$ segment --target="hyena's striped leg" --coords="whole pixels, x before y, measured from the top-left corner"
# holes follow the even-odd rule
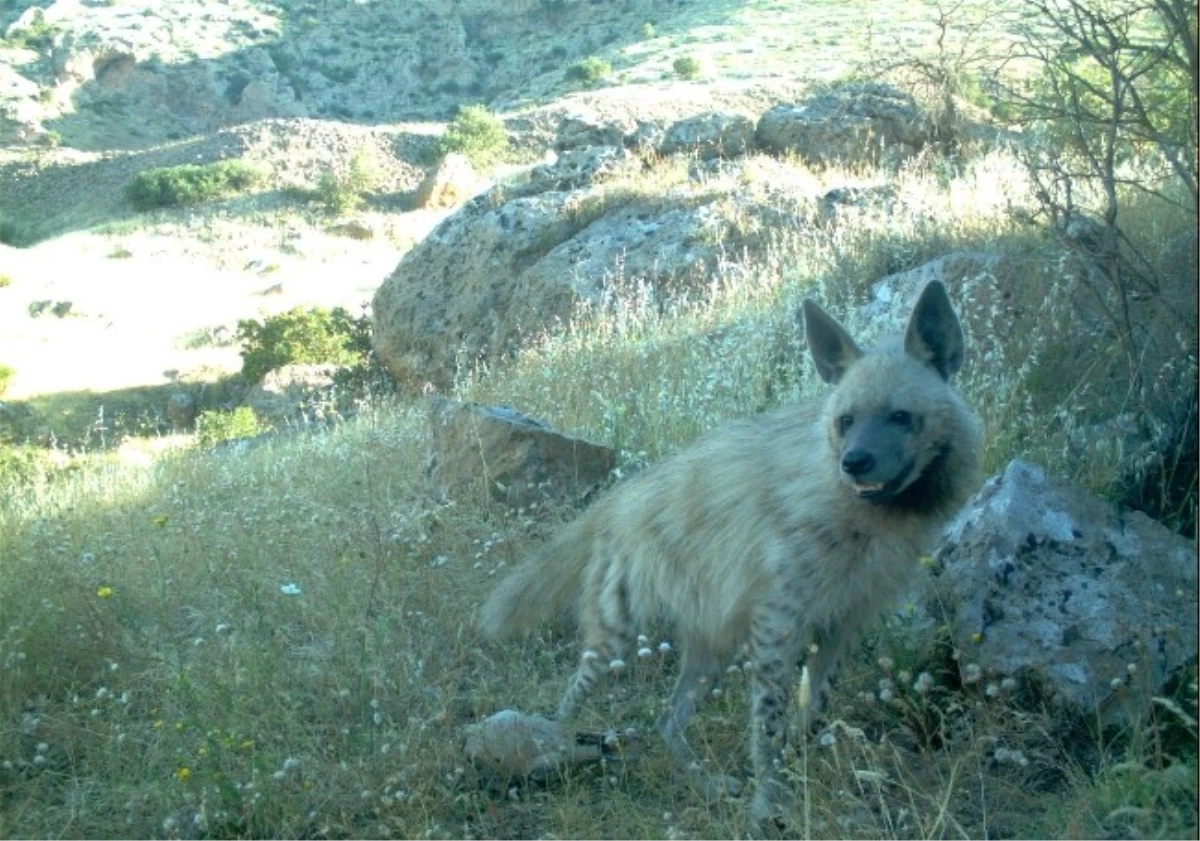
[[[755,666],[752,687],[750,722],[750,749],[758,786],[752,803],[750,816],[752,829],[765,820],[778,816],[786,807],[791,798],[778,773],[785,736],[786,716],[798,650],[797,622],[792,604],[768,603],[759,610],[752,623],[752,656]]]
[[[715,662],[705,653],[696,653],[690,645],[682,651],[681,669],[671,696],[669,709],[665,711],[659,722],[660,731],[680,767],[687,770],[699,761],[684,737],[684,730],[709,687],[709,682],[717,671]]]
[[[570,680],[560,702],[557,716],[564,720],[572,718],[577,712],[580,704],[591,692],[599,681],[608,675],[629,648],[632,638],[628,587],[620,557],[612,552],[593,560],[599,567],[595,573],[597,580],[587,582],[580,618],[583,640],[583,647],[578,668]]]
[[[857,634],[853,631],[847,630],[844,623],[838,623],[820,630],[814,640],[815,650],[808,655],[805,664],[808,668],[810,684],[812,688],[812,699],[808,714],[808,728],[812,730],[816,729],[817,714],[823,710],[844,658]]]
[[[708,798],[716,799],[726,794],[737,794],[742,784],[732,777],[710,774],[704,770],[697,756],[686,740],[684,732],[698,705],[712,688],[712,680],[719,672],[719,663],[709,652],[694,645],[685,645],[682,654],[681,670],[671,697],[669,707],[659,720],[659,729],[679,767],[698,780]]]

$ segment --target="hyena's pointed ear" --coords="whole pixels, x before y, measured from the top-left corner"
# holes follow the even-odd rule
[[[932,366],[947,381],[961,366],[964,358],[965,342],[960,323],[942,283],[936,280],[930,282],[923,291],[912,313],[905,337],[905,349],[908,354]]]
[[[804,299],[801,312],[807,344],[820,376],[827,383],[836,384],[842,377],[849,366],[863,354],[846,331],[811,299]]]

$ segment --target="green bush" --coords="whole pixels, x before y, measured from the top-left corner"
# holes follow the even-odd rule
[[[332,169],[326,169],[320,175],[314,193],[314,198],[330,213],[339,215],[355,209],[361,204],[362,198],[360,192],[354,188],[351,177],[340,175]]]
[[[235,336],[242,346],[243,374],[249,382],[258,382],[270,371],[291,363],[302,363],[352,365],[362,362],[365,356],[362,339],[364,319],[355,319],[343,308],[298,307],[263,320],[239,320]]]
[[[362,203],[364,194],[376,188],[380,180],[378,169],[371,156],[366,150],[360,149],[351,157],[346,173],[340,173],[328,168],[321,174],[313,197],[331,214],[341,214],[358,208]]]
[[[38,51],[48,50],[52,47],[55,35],[60,31],[58,27],[46,22],[43,11],[39,8],[34,13],[28,28],[11,30],[7,39],[9,44],[15,47],[22,47]]]
[[[11,367],[0,363],[0,396],[3,396],[15,372]]]
[[[672,66],[676,74],[682,78],[687,79],[693,79],[699,76],[701,71],[701,66],[699,61],[695,58],[691,56],[683,56],[678,58],[674,61]]]
[[[502,121],[483,105],[465,105],[460,107],[454,120],[448,125],[438,144],[439,157],[453,152],[463,154],[477,166],[485,166],[495,161],[507,149],[508,137]]]
[[[612,72],[612,66],[608,61],[596,56],[591,56],[568,67],[565,76],[569,81],[579,81],[587,85],[594,85]]]
[[[56,468],[49,453],[43,448],[24,444],[8,445],[0,443],[0,489],[6,490],[21,486],[35,484],[50,477]]]
[[[193,205],[246,191],[262,181],[262,173],[256,168],[242,161],[228,160],[201,165],[188,164],[172,167],[149,169],[138,174],[127,190],[127,197],[136,210],[144,211],[160,208]]]
[[[0,216],[0,243],[16,247],[31,245],[35,240],[26,226],[11,219]]]
[[[210,447],[224,441],[253,437],[264,431],[265,427],[251,407],[241,406],[229,411],[221,411],[211,410],[201,413],[197,419],[197,439],[201,446]]]

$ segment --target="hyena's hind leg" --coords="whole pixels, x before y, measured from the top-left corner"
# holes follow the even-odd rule
[[[581,703],[594,689],[597,683],[606,678],[619,665],[631,645],[632,639],[628,588],[617,556],[594,559],[598,563],[605,561],[596,597],[585,596],[580,612],[580,622],[583,645],[578,666],[561,698],[558,710],[559,719],[566,720],[575,716]]]
[[[684,645],[680,670],[668,707],[659,720],[659,729],[679,767],[697,779],[709,800],[727,794],[736,794],[741,788],[741,782],[729,776],[710,774],[704,770],[699,758],[686,740],[684,732],[698,705],[709,693],[719,672],[720,663],[710,652],[696,645]]]

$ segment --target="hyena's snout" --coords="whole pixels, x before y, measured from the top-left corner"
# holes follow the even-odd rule
[[[897,424],[868,421],[855,425],[844,438],[840,454],[840,467],[843,478],[860,498],[878,501],[889,499],[909,484],[914,477],[915,463],[911,455],[907,429],[896,429]]]

